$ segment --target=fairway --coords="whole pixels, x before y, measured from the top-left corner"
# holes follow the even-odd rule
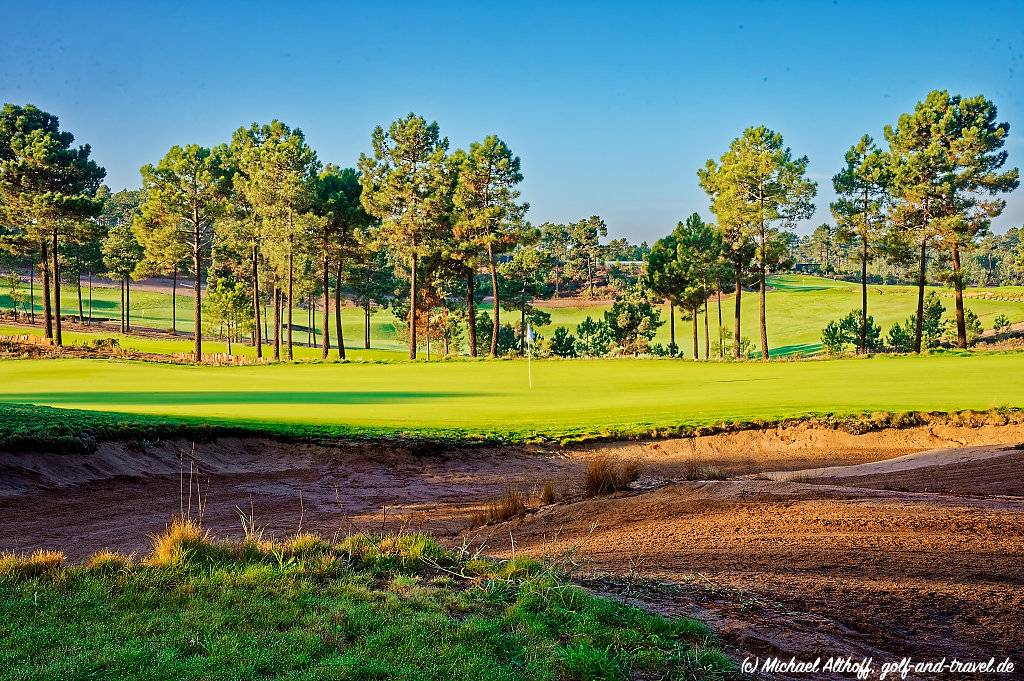
[[[582,435],[644,435],[663,428],[755,420],[772,420],[818,414],[850,415],[876,411],[946,411],[1024,406],[1024,354],[981,354],[973,356],[944,355],[763,363],[691,363],[679,360],[620,360],[534,361],[532,389],[528,388],[525,361],[433,363],[286,365],[211,367],[99,360],[25,360],[0,363],[0,402],[45,405],[59,408],[180,417],[208,422],[264,426],[309,426],[326,434],[383,434],[396,432],[520,439]]]

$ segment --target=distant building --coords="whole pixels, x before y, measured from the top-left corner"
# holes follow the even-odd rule
[[[799,262],[794,265],[794,271],[798,273],[807,274],[822,274],[822,269],[820,263],[816,262]]]

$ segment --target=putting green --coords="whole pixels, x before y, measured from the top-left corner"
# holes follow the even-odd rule
[[[214,423],[309,426],[336,434],[348,432],[409,432],[520,438],[582,434],[643,434],[659,428],[761,419],[770,420],[816,414],[856,414],[875,411],[946,411],[1024,406],[1024,353],[980,353],[973,356],[943,355],[762,363],[693,363],[682,360],[617,359],[533,362],[533,389],[527,387],[527,363],[520,360],[492,362],[404,362],[388,364],[311,364],[232,367],[207,367],[105,360],[16,360],[0,362],[0,402],[43,405],[61,408],[180,417]]]

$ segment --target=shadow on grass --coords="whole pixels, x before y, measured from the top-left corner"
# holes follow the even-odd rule
[[[75,404],[118,405],[259,404],[329,404],[334,405],[357,404],[380,404],[413,400],[468,397],[479,397],[483,394],[467,392],[387,391],[171,391],[146,392],[136,391],[98,392],[56,392],[0,393],[0,402],[10,403],[64,405]]]

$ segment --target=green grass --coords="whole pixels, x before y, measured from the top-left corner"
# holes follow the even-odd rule
[[[193,366],[126,361],[54,359],[0,361],[0,404],[33,405],[116,414],[177,419],[188,423],[270,430],[284,434],[364,437],[400,434],[434,438],[525,440],[537,438],[626,437],[676,432],[699,426],[752,421],[771,421],[817,415],[850,415],[879,412],[983,410],[1004,407],[1024,407],[1024,353],[946,353],[920,357],[906,356],[772,362],[704,363],[665,359],[542,360],[532,363],[533,389],[527,387],[527,364],[521,360],[493,362],[401,362],[377,364],[287,364],[234,367]],[[8,437],[35,427],[24,418],[0,419]]]
[[[805,275],[771,276],[767,299],[769,344],[773,356],[816,353],[821,350],[820,335],[825,324],[860,306],[860,284]],[[1024,321],[1024,286],[966,290],[967,307],[977,313],[985,328],[990,328],[996,316],[1004,314],[1013,322]],[[916,291],[915,287],[871,285],[869,289],[869,310],[886,333],[894,323],[903,321],[916,310]],[[370,324],[372,351],[352,350],[355,357],[373,359],[399,356],[404,346],[396,337],[394,316],[389,309],[373,312]],[[170,294],[139,292],[133,294],[132,323],[140,327],[151,327],[164,330],[170,327]],[[548,306],[541,300],[537,306],[551,313],[552,324],[538,330],[548,338],[559,325],[574,330],[587,315],[599,320],[608,306],[604,303]],[[187,339],[150,339],[122,338],[122,346],[140,351],[164,353],[189,352],[191,345]],[[343,331],[349,347],[363,344],[364,324],[362,310],[346,307],[343,312]],[[757,292],[745,292],[742,305],[742,333],[756,342],[759,310]],[[94,286],[94,313],[116,319],[120,289]],[[177,300],[179,330],[191,332],[192,296],[182,291]],[[691,347],[692,322],[677,318],[676,341],[688,354]],[[77,300],[72,289],[64,286],[62,300],[63,314],[77,314]],[[952,289],[937,287],[928,287],[939,292],[951,318],[953,307]],[[723,321],[730,328],[734,300],[729,296],[723,299]],[[317,348],[296,348],[296,358],[319,358]],[[659,329],[655,341],[665,345],[670,341],[668,321]],[[712,300],[710,326],[713,341],[717,336],[717,307]],[[208,352],[225,352],[226,348],[223,342],[207,340]],[[294,324],[306,325],[307,316],[305,310],[295,309]],[[513,311],[503,311],[503,321],[518,324],[518,315]],[[7,294],[0,294],[0,309],[9,309],[10,302]],[[252,348],[237,346],[237,354],[253,355]],[[306,342],[307,333],[295,332],[295,342]],[[23,332],[0,326],[0,335]],[[96,337],[91,334],[69,334],[69,338]],[[485,303],[479,310],[490,312],[491,306]],[[101,331],[100,336],[112,336],[111,331]],[[664,306],[663,319],[667,319],[668,307]],[[699,332],[703,334],[702,318]]]
[[[131,293],[131,324],[136,327],[168,331],[172,326],[172,296],[168,293],[136,290]],[[389,310],[378,310],[371,315],[370,331],[373,346],[377,354],[385,350],[400,351],[403,346],[397,339],[394,326],[394,317]],[[120,300],[120,288],[107,285],[93,284],[93,315],[95,320],[108,319],[116,324],[119,318]],[[347,349],[362,345],[365,330],[363,310],[347,305],[343,310],[342,325]],[[124,346],[143,352],[189,352],[191,340],[168,338],[122,342]],[[177,316],[175,327],[179,332],[192,333],[193,297],[187,289],[179,289],[176,302]],[[293,323],[297,327],[293,332],[294,343],[306,343],[308,336],[305,330],[309,318],[305,308],[293,308]],[[73,287],[64,284],[62,288],[61,312],[68,316],[78,314],[77,295]],[[320,349],[296,348],[296,356],[320,357]],[[10,311],[11,300],[7,291],[0,293],[0,310]],[[210,352],[226,352],[226,343],[209,340]],[[35,308],[38,316],[42,311],[41,291],[37,283]],[[238,354],[253,354],[252,348],[238,346]],[[84,313],[88,316],[88,292],[84,289]],[[27,300],[23,306],[27,310],[29,289],[26,284],[21,290]],[[319,313],[314,325],[318,334],[322,327]],[[108,330],[96,332],[107,337],[118,335]],[[10,332],[0,326],[0,336]],[[94,337],[92,333],[69,335]]]
[[[860,284],[805,275],[771,276],[766,302],[768,337],[771,355],[812,354],[821,351],[820,334],[826,323],[861,307]],[[1004,314],[1014,323],[1024,321],[1024,287],[997,287],[985,289],[967,289],[965,306],[977,313],[984,327],[990,330],[996,316]],[[916,311],[917,289],[911,286],[891,286],[869,285],[869,312],[882,327],[884,335],[894,323],[901,322]],[[548,337],[558,325],[572,329],[587,316],[599,319],[608,305],[594,304],[546,309],[552,316],[552,325],[540,329]],[[743,292],[741,323],[743,335],[758,343],[759,298],[757,291]],[[692,321],[677,318],[676,342],[688,355],[692,347]],[[735,298],[728,296],[722,299],[723,324],[732,329]],[[947,310],[947,317],[952,318],[954,303],[952,289],[940,287],[927,287],[939,293]],[[666,346],[671,338],[667,318],[670,310],[666,304],[662,309],[662,318],[667,321],[658,331],[655,341]],[[717,339],[718,318],[716,301],[712,300],[709,307],[712,342]],[[703,312],[699,320],[700,352],[703,357]]]
[[[465,559],[420,534],[381,538],[354,536],[336,544],[305,534],[283,543],[211,540],[193,525],[178,524],[155,542],[153,553],[140,563],[116,554],[99,554],[82,566],[65,565],[58,554],[39,553],[33,557],[0,556],[0,668],[7,679],[236,679],[243,678],[338,679],[498,679],[553,680],[625,679],[636,673],[653,678],[718,679],[732,670],[725,656],[707,644],[710,630],[693,620],[667,618],[591,595],[565,583],[539,563],[521,559],[505,562]]]

